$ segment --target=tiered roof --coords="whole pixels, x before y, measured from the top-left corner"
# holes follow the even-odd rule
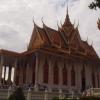
[[[29,51],[34,50],[32,49],[43,48],[52,49],[52,53],[54,51],[58,52],[59,51],[63,53],[64,52],[66,52],[70,54],[83,56],[87,57],[91,57],[98,58],[98,57],[93,47],[94,46],[89,45],[86,41],[81,40],[81,38],[79,32],[78,27],[79,26],[75,27],[74,26],[71,22],[69,16],[68,11],[67,9],[67,14],[63,25],[60,28],[58,25],[58,30],[53,29],[49,27],[43,23],[43,28],[41,28],[34,23],[34,27],[33,31],[29,45],[28,50]]]

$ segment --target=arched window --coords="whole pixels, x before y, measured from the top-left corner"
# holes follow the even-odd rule
[[[81,81],[82,87],[82,91],[84,91],[86,87],[86,83],[85,74],[85,70],[84,65],[81,71]]]
[[[48,80],[49,68],[47,61],[46,61],[43,67],[43,81],[44,83],[48,83]]]
[[[71,72],[71,86],[75,86],[75,72],[74,67],[72,67]]]
[[[94,89],[95,87],[95,75],[93,70],[92,72],[92,76],[91,74],[92,78],[92,85]]]
[[[62,70],[63,81],[63,85],[67,85],[67,70],[65,65],[64,68]]]
[[[59,80],[59,69],[57,65],[57,63],[56,63],[53,69],[53,80],[54,84],[58,84]]]

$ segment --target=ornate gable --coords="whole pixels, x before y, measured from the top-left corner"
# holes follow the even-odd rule
[[[32,50],[38,48],[39,48],[43,45],[45,41],[44,40],[45,37],[42,37],[44,36],[39,33],[41,31],[37,29],[39,28],[34,22],[34,27],[31,38],[29,45],[28,50]]]

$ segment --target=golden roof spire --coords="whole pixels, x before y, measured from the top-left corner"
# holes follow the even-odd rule
[[[93,46],[93,42],[92,40],[91,46]]]
[[[34,17],[33,15],[33,22],[35,25]]]
[[[78,30],[79,24],[79,20],[78,23],[76,27],[77,31]]]
[[[59,30],[60,28],[57,20],[57,26]]]
[[[87,38],[86,42],[88,43],[88,35]]]
[[[67,4],[67,16],[69,16],[69,12],[68,3]]]
[[[67,4],[67,9],[66,13],[67,11],[66,16],[63,26],[72,26],[69,15],[69,9]]]
[[[67,11],[65,12],[67,12],[66,16],[66,20],[70,21],[68,20],[70,20],[69,17],[69,12],[68,3],[67,5]]]
[[[74,24],[73,24],[75,27],[75,21],[74,19]]]
[[[34,15],[33,18],[34,28],[37,26],[34,20]]]
[[[43,18],[43,16],[41,19],[41,20],[44,25]]]

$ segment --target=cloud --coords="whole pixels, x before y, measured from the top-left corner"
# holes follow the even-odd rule
[[[92,10],[89,9],[88,6],[90,2],[89,0],[0,0],[0,48],[3,48],[20,52],[26,50],[27,46],[27,45],[29,42],[33,28],[33,22],[32,24],[33,16],[36,23],[40,26],[42,26],[41,18],[43,17],[44,22],[49,26],[57,29],[57,22],[58,20],[60,25],[60,20],[63,24],[65,18],[67,6],[67,2],[70,2],[68,3],[69,7],[69,14],[72,22],[76,21],[76,26],[78,22],[78,20],[80,24],[79,29],[82,39],[86,40],[88,36],[89,40],[90,45],[91,44],[93,40],[93,45],[100,56],[99,50],[100,52],[100,48],[99,45],[100,41],[99,36],[100,38],[100,32],[97,28],[97,24],[96,23],[99,16],[100,18],[100,10],[96,11]],[[17,50],[16,48],[17,46]]]

